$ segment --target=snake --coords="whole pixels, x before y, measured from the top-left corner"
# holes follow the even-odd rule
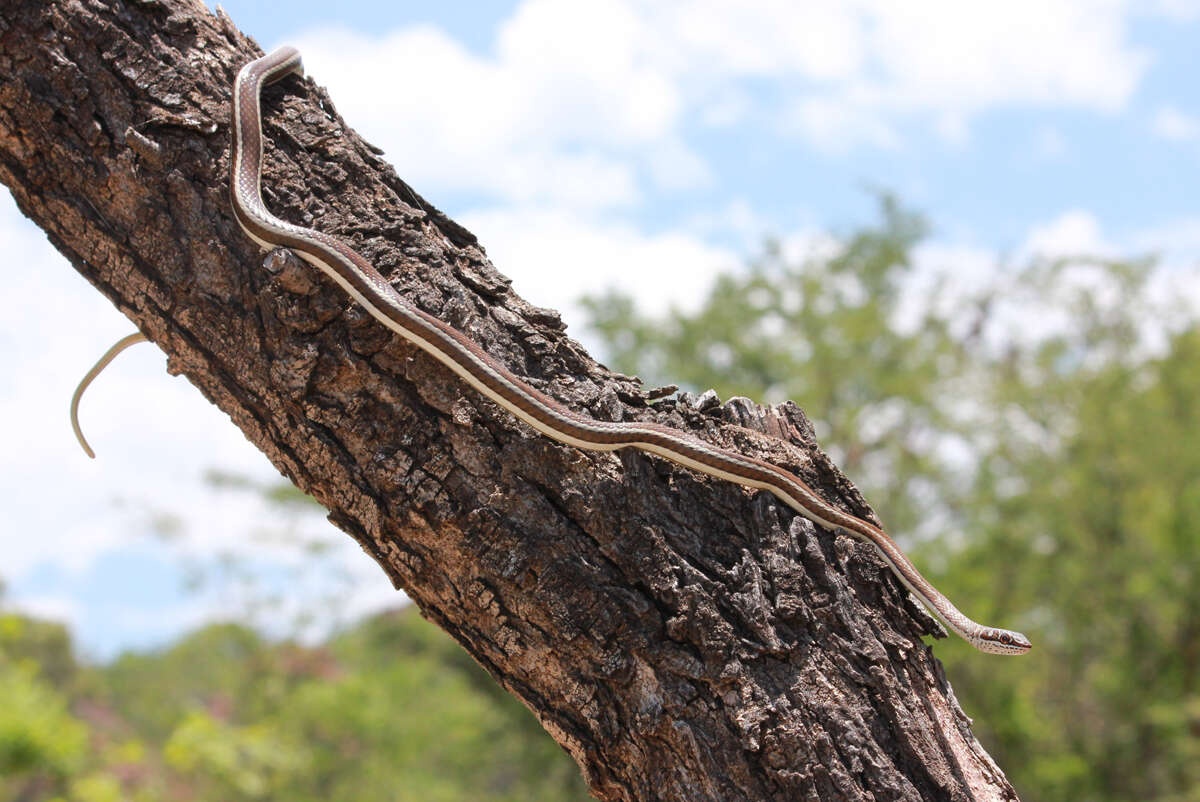
[[[286,45],[244,65],[236,76],[232,96],[233,123],[230,186],[233,213],[245,233],[265,250],[289,248],[340,286],[375,319],[445,365],[471,387],[537,431],[561,443],[581,449],[601,452],[632,448],[663,457],[686,468],[756,490],[767,491],[808,520],[834,534],[852,536],[873,546],[891,571],[907,589],[950,630],[981,652],[1005,655],[1024,654],[1032,643],[1020,632],[978,624],[963,613],[927,580],[884,530],[829,503],[795,474],[762,460],[718,447],[677,429],[652,422],[599,420],[577,413],[521,379],[463,333],[406,300],[369,261],[336,236],[282,220],[270,212],[262,198],[263,142],[261,88],[303,70],[299,51]]]

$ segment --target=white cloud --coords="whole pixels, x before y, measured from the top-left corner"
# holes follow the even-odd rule
[[[896,106],[967,112],[998,105],[1050,103],[1108,110],[1123,106],[1147,65],[1147,56],[1127,43],[1127,10],[1121,2],[1086,0],[1014,0],[1004,3],[964,3],[953,0],[921,0],[905,3],[871,0],[860,5],[860,21],[867,33],[880,76],[878,84]]]
[[[652,141],[671,128],[680,114],[681,100],[676,82],[657,62],[654,53],[658,44],[634,8],[620,2],[571,4],[550,0],[526,0],[499,31],[497,69],[521,83],[518,112],[527,132],[557,138],[579,137],[631,143]]]
[[[486,243],[489,256],[500,271],[514,280],[513,289],[532,303],[561,310],[577,337],[582,316],[576,300],[585,293],[599,293],[611,287],[622,289],[635,296],[647,311],[661,313],[672,305],[693,309],[704,297],[715,274],[736,267],[743,261],[739,253],[704,242],[700,237],[677,231],[646,235],[625,222],[596,220],[559,209],[541,208],[488,208],[465,213],[458,219]]]
[[[1096,217],[1086,210],[1074,209],[1065,212],[1047,223],[1032,226],[1023,243],[1018,249],[1018,259],[1041,257],[1050,259],[1076,257],[1092,257],[1107,258],[1121,256],[1121,248],[1107,240]]]
[[[1191,141],[1200,140],[1200,118],[1189,115],[1173,107],[1167,106],[1159,109],[1155,114],[1151,123],[1151,127],[1155,134],[1172,141]]]
[[[377,36],[347,31],[318,30],[292,39],[304,54],[307,71],[330,90],[345,118],[387,151],[405,179],[436,192],[467,191],[514,203],[551,203],[577,209],[634,205],[643,194],[642,182],[673,189],[700,186],[709,178],[706,165],[677,135],[683,101],[675,78],[648,56],[656,47],[640,19],[622,3],[571,4],[529,0],[499,29],[495,57],[476,56],[436,28],[408,28]]]
[[[1148,66],[1149,56],[1129,41],[1133,5],[1123,0],[1019,0],[995,5],[950,0],[858,0],[841,4],[771,0],[602,0],[588,3],[525,0],[498,29],[491,53],[475,54],[436,28],[422,25],[374,35],[322,29],[295,38],[315,79],[329,87],[346,118],[389,152],[403,175],[429,190],[477,192],[501,202],[563,204],[575,209],[630,207],[651,188],[676,190],[705,185],[709,168],[682,135],[696,121],[722,126],[751,119],[801,133],[820,147],[843,150],[856,146],[897,147],[901,128],[911,122],[955,145],[967,142],[972,118],[984,110],[1035,106],[1078,107],[1107,113],[1124,108]]]
[[[671,71],[681,74],[696,70],[711,74],[773,78],[792,73],[816,80],[844,81],[859,73],[865,67],[867,42],[857,15],[850,6],[816,2],[790,2],[786,0],[641,0],[632,4],[644,17],[659,42]]]
[[[879,114],[871,101],[857,102],[851,97],[826,96],[813,96],[798,100],[792,109],[783,116],[784,126],[802,132],[816,147],[833,152],[842,152],[864,144],[885,149],[896,149],[900,144],[902,138],[884,116]]]
[[[783,115],[821,146],[844,148],[861,143],[889,147],[896,143],[895,124],[912,116],[953,144],[965,141],[971,116],[989,108],[1039,105],[1072,106],[1108,112],[1124,107],[1148,66],[1149,56],[1127,41],[1132,4],[1110,0],[1017,1],[997,4],[962,3],[951,0],[917,0],[905,3],[865,0],[834,5],[814,2],[703,2],[682,0],[668,3],[656,2],[647,18],[672,58],[685,86],[708,81],[719,85],[750,77],[770,80],[794,109]]]
[[[1134,258],[1156,255],[1165,266],[1177,270],[1200,264],[1200,217],[1184,217],[1171,219],[1128,231],[1106,234],[1105,228],[1092,212],[1082,209],[1071,209],[1046,222],[1032,225],[1017,252],[1018,261],[1039,256],[1047,258],[1094,257],[1105,259]]]
[[[907,3],[870,0],[842,7],[859,28],[870,58],[858,71],[818,86],[815,96],[822,102],[825,126],[806,128],[818,144],[841,143],[892,144],[879,131],[893,129],[898,121],[915,120],[955,145],[966,141],[971,117],[985,110],[1007,107],[1071,106],[1109,113],[1125,106],[1149,64],[1148,55],[1127,42],[1128,13],[1121,3],[1066,0],[1050,3],[1029,0],[995,4],[963,3],[950,0],[923,0]],[[795,103],[802,107],[814,104],[814,91],[801,88]]]

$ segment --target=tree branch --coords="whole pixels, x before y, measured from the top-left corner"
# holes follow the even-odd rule
[[[603,800],[1015,799],[1012,788],[975,740],[932,654],[919,640],[933,625],[866,545],[819,530],[767,496],[706,478],[641,453],[588,454],[540,436],[479,396],[434,360],[389,333],[331,283],[284,251],[263,258],[236,225],[228,201],[229,101],[234,72],[259,51],[230,21],[197,1],[8,0],[0,27],[0,179],[70,262],[169,355],[169,371],[183,374],[300,488],[314,495],[413,600],[531,709],[579,763],[595,795]],[[764,411],[744,400],[672,399],[651,406],[636,381],[607,371],[568,338],[557,313],[532,307],[511,291],[473,236],[416,195],[341,119],[320,87],[293,77],[265,90],[267,202],[278,215],[346,239],[378,266],[412,302],[459,328],[539,388],[595,418],[659,421],[785,466],[858,516],[873,514],[818,447],[803,413],[791,404]]]

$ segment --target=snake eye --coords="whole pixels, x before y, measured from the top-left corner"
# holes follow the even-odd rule
[[[1006,645],[1011,645],[1013,641],[1011,635],[1006,633],[1000,636],[1000,642]]]

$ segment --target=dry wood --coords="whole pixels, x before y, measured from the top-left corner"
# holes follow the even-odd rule
[[[169,370],[183,374],[293,481],[328,507],[331,519],[376,559],[387,575],[538,716],[551,735],[575,757],[597,797],[604,800],[1015,799],[1012,789],[974,737],[922,635],[934,627],[865,544],[821,532],[769,497],[696,475],[645,454],[588,454],[539,436],[475,394],[435,361],[389,334],[332,284],[286,253],[262,257],[233,221],[227,191],[230,86],[237,68],[260,52],[230,21],[196,0],[126,2],[3,0],[0,26],[0,179],[71,263],[169,355]],[[293,77],[266,91],[267,203],[281,216],[349,239],[415,303],[468,333],[521,375],[569,405],[599,418],[657,420],[786,466],[856,515],[872,515],[859,495],[818,448],[800,409],[684,397],[651,404],[635,380],[609,372],[566,336],[557,313],[531,307],[513,292],[472,235],[419,197],[343,122],[320,87]]]

